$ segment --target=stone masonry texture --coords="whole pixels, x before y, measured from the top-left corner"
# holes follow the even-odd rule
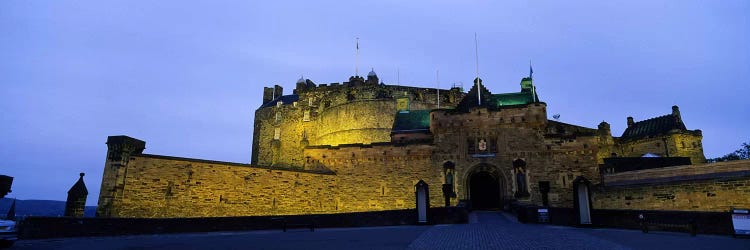
[[[511,204],[542,205],[539,182],[549,182],[548,198],[550,207],[574,207],[573,181],[581,178],[591,183],[593,208],[622,209],[666,209],[716,211],[735,206],[750,206],[746,175],[717,176],[708,175],[727,167],[698,166],[705,172],[695,172],[696,165],[682,166],[673,171],[676,175],[665,179],[649,180],[655,174],[603,174],[599,169],[605,157],[639,157],[648,153],[663,156],[690,157],[693,164],[704,163],[701,130],[673,129],[663,133],[634,138],[613,137],[605,121],[595,129],[547,119],[547,104],[535,99],[528,103],[494,107],[482,106],[457,108],[463,99],[472,97],[459,88],[441,89],[388,85],[379,82],[377,76],[351,77],[349,82],[316,85],[309,80],[299,81],[293,95],[283,95],[281,88],[267,88],[264,94],[264,104],[255,111],[251,164],[233,163],[144,154],[145,142],[125,136],[109,137],[97,215],[104,217],[201,217],[335,213],[411,209],[416,207],[415,186],[420,180],[429,185],[429,201],[431,207],[444,206],[443,184],[453,180],[449,195],[450,205],[465,204],[487,190],[472,190],[472,179],[483,174],[494,179],[501,206]],[[394,136],[393,128],[395,113],[429,109],[429,130]],[[672,118],[678,119],[681,114],[673,112]]]

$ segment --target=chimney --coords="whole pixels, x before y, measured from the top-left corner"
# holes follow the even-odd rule
[[[274,89],[270,87],[264,87],[263,94],[263,104],[265,104],[273,100],[273,95]]]
[[[633,117],[627,117],[627,124],[629,128],[631,126],[635,124]]]
[[[679,120],[681,120],[681,114],[679,110],[679,107],[675,105],[673,106],[672,107],[672,116],[676,117]]]
[[[283,95],[283,87],[282,87],[278,85],[274,85],[274,99],[279,97]]]

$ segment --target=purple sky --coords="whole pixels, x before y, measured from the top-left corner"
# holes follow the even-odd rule
[[[473,33],[479,34],[480,74],[488,88],[495,93],[519,91],[519,80],[528,74],[528,62],[533,59],[535,83],[541,100],[547,102],[549,117],[559,112],[561,121],[594,128],[602,119],[612,124],[612,133],[618,137],[625,128],[627,115],[641,120],[670,113],[672,105],[679,105],[687,128],[703,130],[706,157],[716,157],[732,151],[749,140],[750,94],[750,2],[745,0],[697,1],[459,1],[428,1],[417,3],[409,1],[314,1],[259,3],[255,1],[40,1],[0,0],[0,173],[16,177],[10,198],[62,200],[82,171],[90,193],[87,205],[96,205],[105,158],[107,136],[124,134],[147,141],[147,153],[246,163],[250,160],[254,109],[260,106],[262,87],[280,83],[289,95],[301,74],[319,83],[343,82],[355,72],[355,36],[360,38],[360,76],[372,67],[387,84],[396,84],[396,70],[400,70],[400,84],[434,88],[435,72],[439,68],[441,87],[460,82],[468,89],[475,73]]]

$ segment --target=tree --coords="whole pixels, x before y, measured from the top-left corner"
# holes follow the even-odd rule
[[[711,162],[717,162],[732,161],[737,160],[750,159],[750,144],[746,143],[741,144],[741,148],[731,153],[725,155],[721,157],[709,159],[706,161]]]

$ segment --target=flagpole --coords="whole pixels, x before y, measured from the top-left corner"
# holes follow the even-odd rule
[[[532,83],[532,90],[531,88],[532,94],[532,99],[534,102],[538,102],[536,95],[535,85],[533,83],[533,69],[531,60],[530,59],[529,64],[530,68],[529,79]]]
[[[400,85],[400,68],[397,67],[397,85],[401,86]]]
[[[440,109],[440,98],[439,75],[439,70],[436,70],[436,75],[437,93],[437,109]]]
[[[476,68],[476,73],[477,89],[478,105],[482,106],[481,105],[481,83],[479,77],[479,69],[478,52],[478,48],[477,35],[475,31],[475,48]]]
[[[360,38],[356,37],[356,47],[355,64],[355,76],[358,76],[358,54],[359,48],[358,43],[359,39]]]

